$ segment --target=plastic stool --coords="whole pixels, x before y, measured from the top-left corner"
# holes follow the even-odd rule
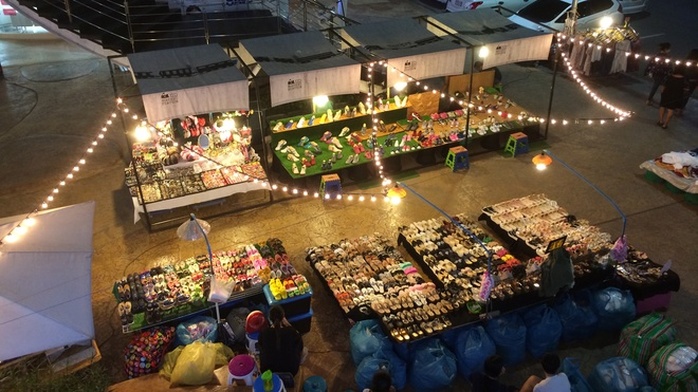
[[[228,365],[229,374],[228,379],[228,385],[232,385],[237,381],[242,381],[247,386],[252,386],[258,374],[256,362],[252,356],[243,354],[235,356],[231,359]]]
[[[449,148],[448,154],[446,158],[445,165],[453,171],[455,171],[469,168],[469,161],[468,150],[460,145],[455,147]]]
[[[529,152],[528,137],[525,133],[517,132],[510,135],[504,150],[505,154],[510,153],[514,157],[520,154]]]
[[[328,175],[322,175],[321,179],[320,190],[320,195],[325,201],[325,193],[333,197],[341,194],[342,190],[340,177],[336,174],[330,174]]]
[[[315,375],[307,378],[303,385],[303,392],[327,392],[327,384],[324,378],[320,376]]]
[[[246,336],[247,342],[246,346],[249,354],[259,354],[258,342],[259,336],[259,332],[256,332],[252,333],[247,333]]]

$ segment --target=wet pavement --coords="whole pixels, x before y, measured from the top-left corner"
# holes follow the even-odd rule
[[[644,97],[650,86],[649,81],[634,74],[592,79],[596,92],[619,107],[636,112],[628,121],[603,125],[572,124],[551,126],[546,144],[560,157],[613,198],[628,217],[627,233],[630,244],[644,251],[657,262],[673,261],[673,268],[683,279],[681,291],[674,294],[668,314],[677,322],[680,340],[698,348],[698,313],[691,310],[698,299],[698,290],[691,279],[698,271],[695,258],[698,206],[686,203],[682,197],[645,180],[639,163],[667,152],[698,148],[698,103],[694,98],[683,117],[674,118],[666,131],[655,125],[658,108],[644,106]],[[6,79],[0,82],[0,197],[0,217],[32,211],[67,173],[115,108],[108,62],[58,40],[33,41],[0,39],[0,58]],[[212,227],[210,238],[214,251],[275,237],[282,239],[295,267],[307,276],[315,289],[312,305],[314,312],[311,332],[303,337],[310,354],[303,372],[325,376],[332,392],[354,387],[354,368],[349,351],[349,324],[331,296],[324,291],[304,260],[304,248],[377,232],[396,240],[398,226],[439,216],[437,212],[415,198],[407,198],[399,206],[342,201],[324,203],[308,198],[286,200],[259,208],[209,219]],[[97,342],[115,382],[125,378],[121,354],[129,336],[122,334],[112,290],[114,281],[129,273],[143,271],[160,262],[178,260],[203,253],[201,243],[185,243],[177,239],[174,228],[151,233],[141,223],[133,224],[133,207],[122,177],[128,154],[122,128],[115,126],[70,186],[56,198],[55,207],[96,200],[93,269],[93,307]],[[405,182],[450,214],[464,213],[476,219],[483,206],[534,193],[544,193],[573,214],[617,236],[620,232],[621,222],[615,210],[589,186],[561,166],[553,165],[545,174],[535,171],[530,163],[533,152],[512,158],[494,151],[471,157],[470,170],[454,173],[442,166],[423,167]],[[534,113],[546,113],[552,72],[546,67],[503,66],[505,95]],[[561,76],[557,81],[553,118],[592,117],[607,114],[568,79]],[[402,2],[356,2],[349,4],[349,16],[355,19],[424,14],[428,10],[419,3],[407,8]],[[600,360],[616,355],[613,337],[561,349],[561,355],[579,357],[585,374]],[[521,384],[531,372],[540,372],[537,365],[531,361],[507,371],[506,380]],[[464,390],[461,379],[450,390]],[[346,191],[359,189],[350,185]]]

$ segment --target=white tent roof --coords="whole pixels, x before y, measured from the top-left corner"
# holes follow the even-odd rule
[[[427,20],[429,24],[428,29],[438,36],[456,35],[475,47],[486,46],[489,50],[489,54],[483,61],[483,68],[487,69],[495,66],[523,61],[543,60],[548,58],[552,38],[552,34],[534,31],[515,24],[492,8],[478,8],[477,10],[445,13],[429,16]]]
[[[272,106],[307,99],[320,95],[334,95],[358,93],[360,89],[360,78],[361,64],[334,47],[321,32],[312,31],[241,40],[238,54],[243,62],[249,65],[258,64],[263,72],[270,77]]]
[[[88,341],[94,338],[94,328],[91,298],[91,269],[94,202],[39,212],[34,218],[36,223],[16,243],[5,243],[0,250],[0,334],[3,342],[0,346],[0,360],[6,360],[30,354]],[[27,215],[0,219],[0,236],[4,236]]]
[[[235,110],[245,110],[249,108],[249,93],[247,79],[241,71],[236,68],[236,64],[219,45],[212,44],[129,54],[128,58],[131,65],[131,70],[142,94],[147,117],[151,123],[176,117],[204,113]]]
[[[374,54],[382,59],[386,59],[391,66],[412,78],[418,80],[450,75],[462,74],[465,65],[466,47],[456,42],[437,36],[412,18],[401,18],[375,23],[345,26],[340,32],[341,36],[351,45],[359,48],[365,52]],[[401,79],[393,72],[388,72],[388,85],[391,86]]]

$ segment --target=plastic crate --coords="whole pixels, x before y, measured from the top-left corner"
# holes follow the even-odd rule
[[[286,316],[290,321],[290,318],[299,315],[304,315],[311,311],[312,288],[305,294],[284,299],[279,301],[275,300],[268,285],[264,285],[263,291],[267,302],[270,306],[278,305],[281,306],[284,310]]]
[[[294,316],[295,317],[287,317],[289,322],[300,334],[304,334],[309,332],[311,328],[311,324],[313,313],[312,308],[307,313]]]

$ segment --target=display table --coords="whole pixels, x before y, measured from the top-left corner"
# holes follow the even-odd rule
[[[263,242],[245,245],[229,250],[215,252],[212,260],[203,255],[180,261],[176,263],[157,266],[140,273],[132,273],[114,283],[113,293],[118,303],[117,309],[121,319],[123,332],[126,333],[190,317],[195,314],[214,311],[215,305],[208,301],[212,273],[219,284],[228,284],[231,294],[218,306],[227,308],[245,299],[258,296],[263,298],[263,287],[268,283],[276,284],[281,281],[306,282],[305,278],[297,274],[290,262],[281,241],[273,238]],[[221,290],[214,290],[219,296]]]
[[[682,191],[693,196],[692,200],[698,204],[698,199],[693,195],[698,195],[698,148],[690,151],[676,152],[667,153],[655,159],[646,161],[641,164],[639,168],[643,169],[671,185],[677,190]],[[654,180],[650,176],[646,174],[647,179]]]
[[[170,210],[182,207],[189,206],[225,198],[237,193],[244,193],[256,190],[269,190],[269,185],[260,181],[251,181],[229,185],[179,197],[153,202],[145,203],[145,206],[139,202],[139,198],[132,197],[134,209],[134,223],[139,222],[141,213],[149,213]]]

